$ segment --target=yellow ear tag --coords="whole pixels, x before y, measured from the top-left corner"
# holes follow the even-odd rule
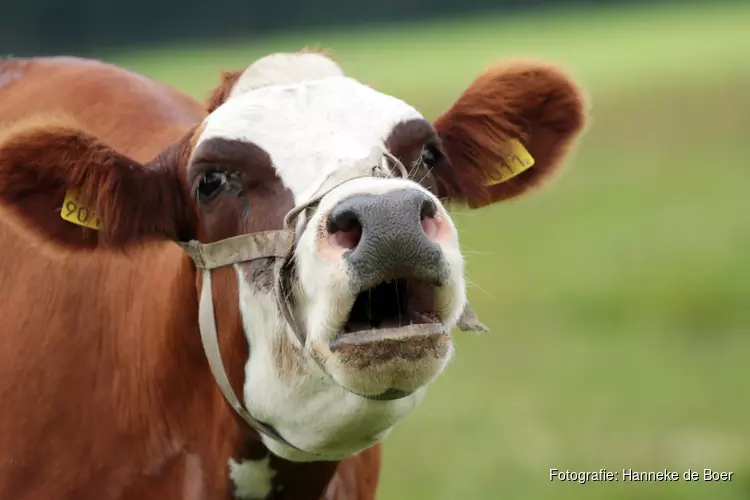
[[[78,191],[74,189],[70,189],[66,192],[60,214],[62,219],[77,225],[97,230],[101,228],[101,222],[94,212],[88,209],[79,202],[78,195]]]
[[[488,175],[486,181],[486,186],[491,186],[499,184],[508,180],[514,177],[530,168],[534,165],[534,159],[519,140],[513,139],[504,144],[504,162]]]

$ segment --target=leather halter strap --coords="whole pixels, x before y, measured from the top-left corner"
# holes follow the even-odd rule
[[[198,269],[202,269],[202,283],[199,304],[199,327],[202,345],[212,374],[225,399],[246,424],[261,434],[296,450],[302,451],[284,439],[276,430],[254,418],[238,398],[230,383],[222,361],[215,318],[212,288],[211,270],[240,262],[250,261],[261,258],[276,258],[278,263],[289,254],[295,235],[285,230],[243,235],[208,244],[202,244],[196,241],[178,243],[192,259]]]

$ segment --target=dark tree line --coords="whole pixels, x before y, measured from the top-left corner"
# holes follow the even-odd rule
[[[579,4],[600,5],[604,4],[644,2],[649,0],[327,0],[180,0],[0,0],[0,55],[26,56],[39,54],[94,53],[101,49],[126,45],[194,39],[238,38],[298,27],[348,25],[370,22],[406,21],[491,10],[509,12],[527,9]]]

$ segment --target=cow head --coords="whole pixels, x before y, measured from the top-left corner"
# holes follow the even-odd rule
[[[144,166],[116,152],[81,130],[47,125],[8,132],[0,141],[0,200],[19,209],[19,213],[48,236],[66,244],[122,246],[150,239],[218,241],[235,235],[282,228],[285,213],[310,201],[330,179],[338,179],[304,217],[297,218],[291,294],[294,312],[304,332],[304,345],[294,336],[273,297],[272,263],[260,260],[234,265],[233,278],[214,283],[215,302],[233,301],[241,312],[242,328],[251,350],[245,365],[244,403],[253,417],[274,427],[285,439],[307,453],[295,451],[269,439],[264,442],[274,453],[295,460],[333,459],[350,455],[380,440],[419,403],[429,382],[442,372],[454,352],[448,331],[454,327],[466,303],[464,264],[454,224],[441,199],[467,203],[474,208],[518,196],[553,175],[584,123],[583,101],[576,85],[556,68],[536,63],[510,63],[493,67],[478,77],[446,112],[431,124],[411,105],[345,76],[337,64],[318,52],[268,55],[241,72],[225,74],[223,84],[210,96],[208,117],[181,141],[170,146],[150,164]],[[66,190],[73,187],[102,220],[101,230],[83,230],[58,219],[34,217],[26,205],[38,202],[43,187],[59,206]],[[498,168],[508,163],[506,143],[517,139],[536,161],[533,167],[502,183],[491,184]],[[379,336],[380,329],[425,323],[444,326],[427,335]]]

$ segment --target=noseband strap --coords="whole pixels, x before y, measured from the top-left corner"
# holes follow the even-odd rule
[[[279,258],[286,259],[289,255],[294,243],[294,233],[287,230],[280,230],[276,231],[267,231],[241,235],[225,239],[212,243],[204,244],[194,240],[178,243],[200,269],[209,270],[230,265],[241,262],[249,261],[261,258]]]

